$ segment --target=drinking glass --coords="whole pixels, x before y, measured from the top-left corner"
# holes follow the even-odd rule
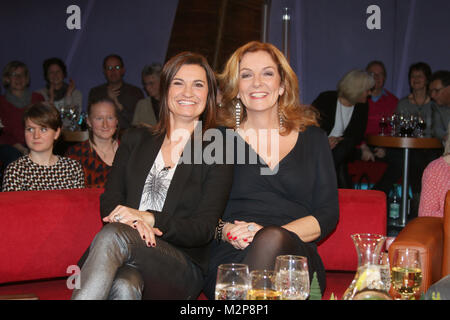
[[[308,268],[307,258],[302,256],[288,255],[281,255],[276,258],[275,268],[276,278],[276,289],[281,292],[283,300],[306,300],[309,295],[310,289],[310,282]]]
[[[274,271],[270,270],[253,270],[250,274],[251,284],[251,288],[248,292],[248,300],[281,300],[282,296],[281,292],[276,289],[275,280],[275,275]]]
[[[381,131],[380,130],[380,135],[383,136],[385,135],[385,130],[388,125],[388,121],[387,117],[383,114],[380,119],[379,124]]]
[[[416,294],[417,294],[420,288],[422,279],[422,274],[419,251],[415,249],[405,248],[400,248],[395,250],[394,255],[394,259],[392,263],[391,277],[392,279],[391,283],[393,287],[401,296],[401,300],[409,300]]]
[[[219,265],[217,275],[216,285],[215,290],[215,300],[246,300],[250,282],[248,265],[231,263],[232,264],[223,264]]]
[[[380,278],[382,283],[383,291],[388,292],[389,292],[391,285],[391,280],[390,267],[389,256],[387,252],[382,252],[380,255],[380,259],[379,263],[380,267]]]

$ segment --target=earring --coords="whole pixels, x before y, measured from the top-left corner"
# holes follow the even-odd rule
[[[284,121],[281,111],[280,113],[280,108],[279,110],[279,130],[281,131],[283,128]]]
[[[241,111],[241,106],[239,100],[238,100],[235,106],[236,128],[237,129],[238,129],[240,125]]]

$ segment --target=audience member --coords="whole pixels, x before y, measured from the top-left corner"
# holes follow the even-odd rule
[[[416,114],[421,116],[425,120],[427,127],[425,130],[425,136],[431,136],[432,115],[433,111],[433,104],[428,93],[428,88],[432,74],[430,66],[423,62],[418,62],[410,66],[408,76],[411,93],[406,97],[400,100],[396,110],[397,113],[402,113],[406,115]]]
[[[444,155],[439,158],[431,162],[426,168],[423,173],[422,182],[422,189],[420,197],[419,211],[418,216],[434,216],[443,217],[445,199],[447,191],[450,190],[450,134],[447,133],[445,141]],[[447,131],[450,132],[450,122]]]
[[[128,129],[131,125],[136,105],[139,100],[144,98],[142,91],[138,88],[130,84],[126,83],[123,79],[125,72],[125,67],[122,58],[114,53],[104,58],[103,65],[103,70],[107,83],[101,85],[90,90],[88,100],[89,103],[95,100],[98,100],[102,98],[108,97],[114,101],[118,108],[119,112],[118,116],[120,128],[123,129]]]
[[[81,270],[81,287],[73,292],[72,299],[196,299],[200,293],[208,261],[208,246],[214,236],[215,227],[224,210],[231,186],[233,166],[215,163],[207,164],[203,159],[203,150],[209,143],[195,142],[188,137],[193,133],[197,121],[201,120],[202,129],[207,130],[215,125],[216,103],[216,85],[214,73],[203,56],[184,51],[170,59],[163,68],[161,76],[161,116],[157,125],[151,130],[147,128],[130,129],[123,137],[101,199],[100,209],[104,222],[108,223],[96,236],[91,246],[89,255]],[[193,164],[194,159],[201,160]]]
[[[80,162],[68,158],[57,156],[53,154],[53,145],[60,135],[62,124],[59,112],[54,106],[44,104],[41,102],[30,106],[24,111],[23,120],[23,125],[25,129],[25,140],[30,152],[8,165],[5,171],[3,182],[3,191],[53,190],[58,189],[84,188],[84,174]]]
[[[434,118],[435,107],[428,94],[428,86],[430,82],[432,73],[429,65],[423,62],[418,62],[410,66],[408,76],[411,93],[406,97],[400,100],[396,110],[397,113],[401,113],[406,117],[415,114],[421,115],[426,122],[427,128],[425,132],[426,136],[432,136],[432,130]],[[410,149],[409,182],[413,195],[414,200],[418,201],[420,197],[422,176],[424,170],[429,163],[439,157],[441,150],[429,149]],[[374,185],[373,189],[380,190],[384,192],[388,195],[394,184],[401,178],[403,171],[403,151],[400,149],[389,149],[386,158],[388,166],[380,180]],[[417,210],[417,206],[412,209]],[[418,212],[414,210],[414,215]]]
[[[246,263],[251,270],[260,269],[273,270],[276,256],[284,254],[307,256],[310,278],[316,273],[323,293],[325,286],[325,270],[315,243],[326,237],[335,228],[338,218],[338,195],[332,157],[326,135],[318,126],[316,109],[299,104],[298,79],[283,55],[275,46],[268,43],[250,42],[239,48],[232,54],[219,78],[221,84],[222,106],[219,110],[221,122],[229,128],[235,128],[235,133],[229,133],[235,143],[235,166],[232,190],[222,219],[217,228],[217,241],[212,244],[210,265],[204,291],[210,299],[214,299],[217,268],[221,263]]]
[[[432,98],[435,102],[437,106],[436,106],[434,115],[432,132],[434,136],[442,140],[446,133],[447,127],[450,120],[450,71],[441,70],[434,73],[432,76],[429,88],[430,88],[430,93]]]
[[[337,91],[330,91],[322,92],[315,100],[312,105],[318,109],[320,113],[320,127],[327,133],[337,175],[339,188],[352,188],[352,184],[348,172],[347,164],[355,155],[356,147],[362,142],[366,128],[368,117],[368,107],[367,98],[371,89],[375,83],[374,79],[367,72],[360,70],[352,70],[345,75],[338,83]]]
[[[16,160],[23,155],[29,153],[25,145],[24,129],[22,120],[25,107],[31,104],[45,100],[39,93],[33,93],[28,89],[30,81],[30,77],[28,68],[23,62],[17,61],[11,61],[4,67],[2,75],[2,81],[6,91],[4,96],[0,96],[0,117],[3,127],[0,133],[0,177],[8,164]]]
[[[118,139],[118,129],[117,108],[113,100],[109,98],[104,98],[97,101],[92,102],[88,105],[87,114],[87,122],[89,134],[89,139],[83,142],[77,144],[69,148],[66,155],[71,158],[80,161],[83,167],[85,175],[85,183],[86,187],[99,187],[103,188],[105,184],[113,162],[119,144]]]
[[[82,109],[82,94],[80,90],[76,89],[74,81],[70,79],[68,85],[64,80],[67,76],[67,68],[64,62],[58,58],[49,58],[43,62],[43,67],[44,77],[46,81],[46,87],[36,91],[45,98],[45,102],[53,105],[57,108],[59,112],[64,112],[70,109],[79,113]],[[71,123],[69,119],[63,119],[63,128],[69,127]]]
[[[387,74],[385,66],[383,62],[374,60],[367,65],[366,70],[375,79],[375,85],[371,90],[371,94],[368,100],[368,120],[366,130],[364,135],[378,135],[380,132],[380,120],[383,116],[387,119],[392,115],[398,104],[398,98],[384,87]],[[356,158],[360,158],[365,161],[374,161],[385,157],[386,152],[386,148],[376,147],[374,148],[367,145],[367,144],[364,140],[360,146],[361,156]]]
[[[133,126],[152,126],[156,124],[159,114],[159,92],[160,86],[159,84],[160,80],[161,64],[153,64],[149,66],[145,66],[142,72],[142,81],[144,88],[148,95],[148,97],[138,101],[134,115],[133,120]]]
[[[430,286],[427,291],[425,295],[425,300],[434,300],[432,299],[438,300],[436,299],[443,300],[450,300],[450,274],[445,276],[435,283]]]

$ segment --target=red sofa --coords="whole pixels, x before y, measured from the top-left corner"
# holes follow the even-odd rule
[[[99,213],[99,195],[103,193],[101,189],[83,189],[79,190],[37,191],[0,193],[0,258],[0,296],[10,295],[33,294],[39,299],[69,299],[72,292],[67,287],[67,277],[74,273],[68,267],[75,265],[102,225]],[[318,246],[327,271],[327,288],[323,299],[329,299],[331,293],[340,298],[353,278],[357,263],[356,251],[349,235],[360,232],[386,234],[386,200],[383,193],[376,191],[340,189],[339,193],[340,209],[340,219],[336,230]]]

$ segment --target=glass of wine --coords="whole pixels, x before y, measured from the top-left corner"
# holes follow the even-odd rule
[[[405,248],[400,248],[395,250],[392,265],[391,276],[392,280],[391,283],[393,287],[401,296],[401,300],[408,300],[410,299],[419,292],[422,280],[422,274],[419,251],[415,249]]]
[[[275,275],[274,271],[270,270],[254,270],[250,273],[251,283],[251,288],[248,292],[248,300],[281,300],[282,296],[282,293],[276,289],[275,280]]]
[[[215,290],[215,300],[246,300],[250,284],[249,270],[248,265],[244,264],[238,264],[233,263],[229,264],[223,264],[219,265],[217,275],[216,285]]]
[[[420,114],[417,119],[417,123],[418,135],[420,137],[424,137],[425,133],[426,125],[426,123],[424,119]]]
[[[380,119],[379,124],[381,131],[380,130],[380,135],[383,136],[385,135],[385,129],[386,129],[388,125],[388,121],[387,116],[383,114]]]
[[[308,268],[307,258],[302,256],[288,255],[281,255],[276,258],[275,266],[276,280],[276,289],[281,292],[283,300],[306,300],[310,292],[310,282]]]

